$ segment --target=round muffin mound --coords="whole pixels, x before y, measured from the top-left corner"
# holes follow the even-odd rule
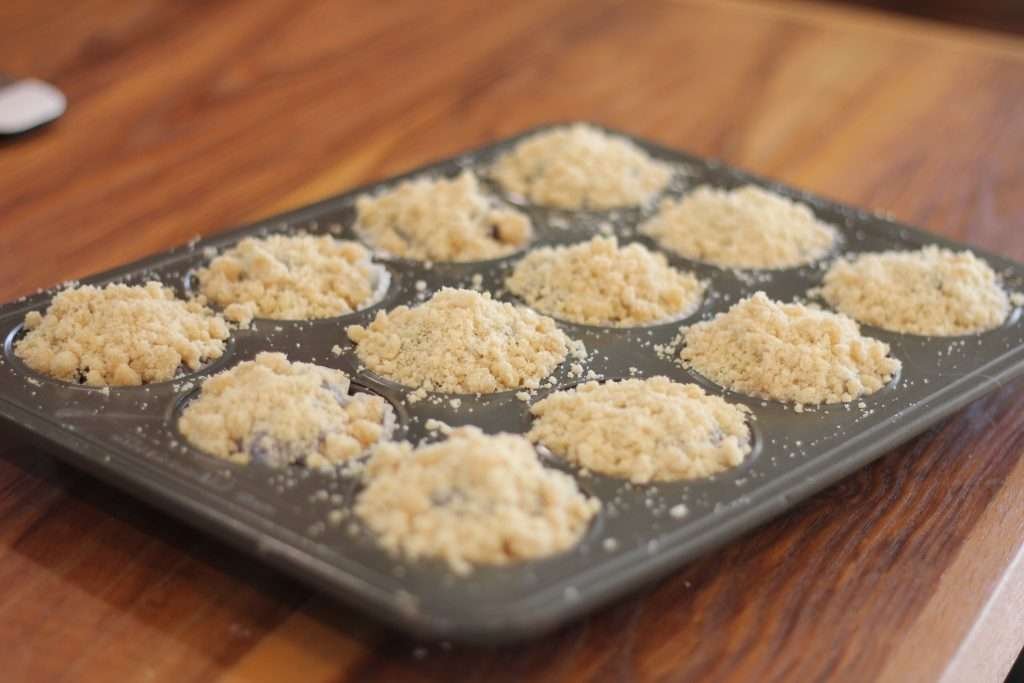
[[[355,504],[355,512],[387,551],[414,560],[426,557],[443,559],[456,574],[469,574],[475,565],[503,565],[550,556],[576,545],[601,507],[598,501],[581,493],[571,476],[542,466],[530,442],[521,436],[510,434],[487,435],[473,426],[453,430],[446,441],[416,448],[407,442],[384,444],[376,448],[365,472],[366,485]]]
[[[414,307],[400,306],[388,312],[380,311],[367,327],[352,325],[347,328],[348,337],[357,345],[357,356],[373,372],[407,386],[430,391],[454,393],[486,393],[523,388],[535,388],[571,353],[580,357],[584,351],[581,343],[570,340],[551,319],[525,308],[493,300],[489,294],[469,290],[444,288],[423,304]]]
[[[173,292],[155,281],[141,286],[110,284],[102,288],[86,285],[67,289],[55,295],[44,316],[35,311],[27,313],[24,323],[27,334],[15,343],[14,353],[33,370],[60,380],[93,386],[131,386],[173,379],[183,367],[193,371],[223,354],[229,330],[224,320],[198,301],[184,301],[176,298]]]
[[[856,323],[848,317],[796,304],[785,304],[770,300],[763,292],[758,292],[710,320],[693,325],[685,333],[685,345],[681,354],[683,363],[719,385],[746,395],[795,403],[799,405],[845,402],[876,392],[887,384],[901,367],[900,361],[889,356],[889,344],[861,335]]]
[[[471,171],[464,171],[454,179],[417,179],[405,181],[388,191],[374,196],[364,195],[357,199],[358,220],[355,227],[357,234],[376,250],[387,255],[422,261],[458,262],[491,259],[507,255],[527,245],[532,237],[532,224],[526,215],[511,208],[499,206],[482,192],[476,176]]]
[[[299,235],[272,235],[261,238],[245,238],[234,247],[213,259],[209,266],[197,271],[200,291],[214,304],[223,308],[225,317],[245,325],[255,317],[284,320],[301,320],[338,316],[354,312],[373,303],[382,285],[386,286],[386,271],[371,261],[369,250],[356,242],[337,239],[327,236]]]
[[[686,258],[726,268],[753,269],[778,269],[804,265],[827,255],[835,246],[839,235],[832,226],[819,221],[807,206],[752,185],[729,191],[702,185],[678,200],[666,199],[661,202],[658,213],[641,226],[641,232],[657,240],[661,246]]]
[[[262,352],[250,360],[204,380],[198,397],[186,406],[178,421],[179,430],[188,442],[206,453],[241,464],[256,461],[273,467],[300,464],[313,468],[328,468],[360,456],[372,445],[390,436],[396,422],[391,406],[381,397],[363,393],[350,393],[350,381],[345,372],[308,363],[290,362],[283,353]]]
[[[820,295],[833,307],[863,323],[900,333],[941,336],[974,334],[1000,326],[1010,312],[1010,301],[991,266],[967,251],[957,252],[931,245],[916,251],[892,251],[862,254],[835,262],[825,276]]]
[[[643,150],[627,139],[610,135],[590,125],[576,124],[529,136],[497,161],[491,171],[491,176],[509,193],[523,197],[534,204],[569,209],[605,209],[642,204],[664,189],[671,179],[673,171],[667,164],[654,160]]]
[[[601,383],[589,382],[551,395],[533,405],[531,411],[535,419],[528,438],[588,470],[641,483],[700,478],[737,466],[751,450],[751,435],[746,421],[747,409],[707,394],[698,385],[675,383],[662,375],[646,379],[631,379]]]
[[[694,275],[673,269],[663,255],[651,252],[640,243],[619,247],[616,238],[596,237],[587,242],[571,246],[547,247],[534,250],[519,262],[506,284],[508,289],[538,311],[565,320],[586,325],[637,326],[681,318],[693,312],[700,303],[704,287]]]

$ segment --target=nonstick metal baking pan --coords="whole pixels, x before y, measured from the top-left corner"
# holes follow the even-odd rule
[[[903,365],[900,375],[886,388],[851,404],[829,405],[798,412],[789,406],[725,391],[653,350],[656,345],[676,344],[680,321],[640,328],[603,328],[559,323],[568,335],[595,351],[588,367],[606,379],[666,375],[751,408],[755,450],[740,467],[703,480],[636,485],[579,470],[547,455],[546,462],[575,476],[581,488],[602,500],[603,509],[578,547],[552,558],[503,567],[481,567],[468,576],[456,576],[440,561],[407,561],[390,556],[351,521],[332,525],[330,511],[350,509],[360,485],[358,475],[329,476],[299,468],[275,470],[259,463],[244,466],[227,463],[189,447],[175,430],[176,415],[204,378],[265,350],[283,351],[291,358],[346,370],[363,389],[380,393],[397,408],[400,437],[416,441],[430,437],[424,423],[432,417],[452,425],[475,424],[487,431],[525,432],[530,425],[529,405],[512,392],[462,397],[456,408],[449,400],[405,402],[408,390],[360,368],[344,329],[347,324],[368,322],[378,310],[421,301],[443,286],[477,286],[509,299],[501,284],[522,253],[487,262],[426,264],[398,259],[378,258],[391,274],[390,289],[374,307],[343,317],[312,321],[255,320],[251,328],[234,330],[225,355],[201,371],[150,386],[100,389],[63,383],[31,372],[12,352],[26,312],[45,309],[55,289],[0,306],[4,350],[0,363],[0,422],[62,459],[252,554],[283,571],[416,636],[480,642],[506,641],[534,636],[596,608],[773,518],[1024,370],[1024,326],[1016,309],[1002,327],[965,337],[919,337],[862,326],[864,333],[889,343]],[[330,233],[353,240],[354,198],[414,176],[453,175],[469,167],[484,176],[491,160],[522,137],[545,127],[250,225],[225,232],[83,280],[88,283],[160,281],[187,297],[193,270],[245,236],[282,232]],[[737,170],[626,135],[656,158],[672,163],[679,173],[666,193],[674,196],[702,183],[729,189],[751,182],[808,204],[819,218],[842,232],[839,254],[937,245],[965,248],[940,237]],[[820,282],[829,261],[786,270],[737,272],[667,255],[672,265],[694,272],[709,285],[704,303],[685,323],[707,319],[758,289],[779,300],[805,299]],[[653,208],[588,211],[555,210],[518,203],[534,222],[536,238],[530,247],[577,242],[605,232],[659,249],[635,229]],[[998,272],[1009,291],[1024,291],[1024,265],[972,249]],[[539,391],[531,401],[580,381],[562,368],[556,374],[557,386]],[[487,189],[506,201],[496,186]]]

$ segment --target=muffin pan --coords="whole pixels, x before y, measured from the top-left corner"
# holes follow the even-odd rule
[[[478,287],[511,301],[501,284],[522,252],[487,262],[446,264],[379,258],[391,274],[388,290],[372,307],[344,317],[309,321],[255,320],[251,328],[234,330],[224,356],[208,367],[169,382],[106,391],[59,382],[33,373],[12,353],[26,311],[45,310],[53,290],[0,306],[0,328],[5,336],[0,368],[0,417],[5,427],[28,437],[61,458],[249,552],[284,571],[386,621],[421,636],[482,642],[506,641],[539,634],[603,604],[762,523],[836,481],[1024,370],[1024,327],[1015,308],[1003,326],[974,336],[941,338],[895,334],[864,326],[864,333],[889,343],[904,368],[888,387],[851,404],[821,406],[800,412],[779,403],[749,398],[722,389],[677,364],[679,325],[713,316],[758,289],[782,301],[802,299],[819,284],[830,259],[804,267],[775,271],[729,271],[667,255],[671,264],[696,273],[709,286],[699,309],[685,320],[637,328],[607,328],[559,323],[569,336],[584,341],[591,356],[585,366],[607,379],[663,374],[750,407],[755,449],[739,468],[702,480],[639,486],[577,470],[552,456],[542,458],[576,477],[581,488],[602,500],[603,509],[577,548],[548,559],[499,568],[481,567],[467,577],[456,577],[439,561],[408,562],[385,554],[349,512],[360,485],[357,474],[339,472],[336,477],[296,467],[276,471],[258,463],[237,467],[185,445],[174,422],[202,378],[265,350],[283,351],[289,358],[343,369],[352,375],[356,388],[381,394],[397,408],[397,438],[437,438],[425,425],[430,417],[452,425],[475,424],[487,431],[524,432],[530,425],[529,404],[510,392],[481,396],[434,395],[410,405],[403,398],[410,391],[360,368],[343,327],[369,321],[378,310],[424,300],[442,286]],[[468,167],[484,175],[490,160],[533,131],[414,171],[406,175],[175,249],[84,280],[92,284],[159,280],[186,295],[192,270],[245,236],[302,230],[351,238],[356,196],[417,175],[453,175]],[[679,171],[666,193],[676,195],[703,182],[727,189],[752,182],[805,203],[843,234],[837,253],[916,248],[928,244],[964,247],[883,218],[806,194],[713,162],[635,140],[654,157],[670,162]],[[635,229],[654,207],[575,212],[528,205],[490,185],[489,190],[524,209],[534,222],[536,237],[531,247],[578,242],[599,233],[659,248]],[[1008,291],[1024,291],[1024,265],[977,251],[1001,276]],[[555,373],[558,389],[579,383],[566,362]],[[531,402],[554,390],[545,388]]]

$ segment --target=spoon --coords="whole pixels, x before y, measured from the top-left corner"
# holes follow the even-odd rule
[[[34,78],[15,79],[0,72],[0,136],[11,136],[23,133],[50,122],[61,116],[66,109],[66,98],[60,90],[46,82]]]

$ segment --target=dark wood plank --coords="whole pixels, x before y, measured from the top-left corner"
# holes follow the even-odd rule
[[[827,6],[699,1],[514,3],[497,10],[480,3],[219,1],[209,3],[11,0],[0,6],[0,62],[7,71],[51,79],[70,95],[68,116],[39,134],[0,147],[0,299],[101,270],[213,231],[400,171],[545,120],[590,118],[758,171],[1022,259],[1024,209],[1024,43]],[[32,447],[7,441],[0,451],[0,633],[6,680],[283,680],[708,680],[996,680],[1009,668],[1023,635],[1021,595],[1001,587],[1021,584],[1024,527],[1024,382],[1014,382],[757,532],[586,620],[534,643],[493,651],[408,642],[101,484],[53,463]],[[992,611],[993,595],[1018,609]]]
[[[890,12],[897,12],[923,18],[1024,35],[1024,7],[1013,0],[837,0],[841,2],[869,7]]]

